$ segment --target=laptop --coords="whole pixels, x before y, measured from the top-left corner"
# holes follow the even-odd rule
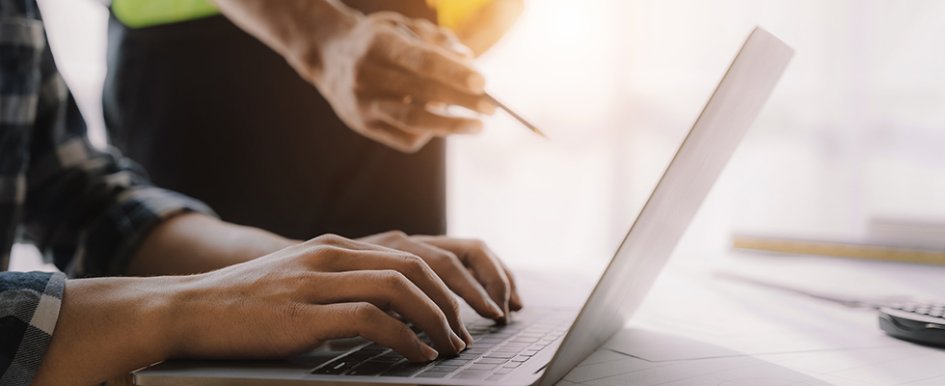
[[[588,298],[580,310],[563,305],[559,308],[529,307],[517,314],[512,322],[504,326],[493,325],[491,321],[467,317],[468,329],[476,340],[469,348],[455,357],[439,359],[429,363],[411,363],[397,353],[369,341],[360,339],[332,342],[303,355],[272,361],[209,361],[173,360],[134,373],[135,383],[144,386],[181,385],[346,385],[350,384],[473,385],[483,384],[512,386],[553,385],[622,328],[643,300],[717,178],[775,87],[793,54],[793,50],[773,35],[760,28],[755,28],[743,45],[679,148]]]

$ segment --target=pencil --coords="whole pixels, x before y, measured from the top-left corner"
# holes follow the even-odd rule
[[[494,104],[498,107],[505,111],[515,119],[522,124],[527,128],[538,135],[547,139],[548,137],[536,126],[531,123],[523,117],[518,114],[506,105],[498,100],[490,94],[486,92],[485,96]]]

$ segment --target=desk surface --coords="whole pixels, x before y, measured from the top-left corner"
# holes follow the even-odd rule
[[[912,265],[813,257],[739,254],[697,267],[674,264],[657,282],[646,302],[624,331],[566,376],[560,385],[722,385],[790,385],[826,383],[840,385],[945,385],[945,350],[923,347],[886,336],[878,327],[875,311],[849,308],[801,296],[727,280],[718,276],[718,272],[731,272],[826,293],[859,298],[880,298],[945,299],[945,267]]]

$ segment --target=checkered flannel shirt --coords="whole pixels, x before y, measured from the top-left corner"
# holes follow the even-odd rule
[[[136,247],[149,230],[166,217],[182,211],[211,212],[202,203],[175,193],[152,187],[138,166],[114,152],[97,150],[88,141],[85,124],[55,65],[35,0],[0,0],[0,386],[28,386],[37,371],[54,333],[65,283],[65,273],[7,272],[12,244],[20,239],[36,244],[48,260],[70,275],[82,277],[121,274]]]

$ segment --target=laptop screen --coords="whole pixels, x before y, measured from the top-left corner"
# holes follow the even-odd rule
[[[553,384],[623,327],[641,303],[742,138],[762,108],[787,66],[794,51],[773,35],[757,27],[747,39],[682,143],[582,309],[542,378],[541,384]]]

